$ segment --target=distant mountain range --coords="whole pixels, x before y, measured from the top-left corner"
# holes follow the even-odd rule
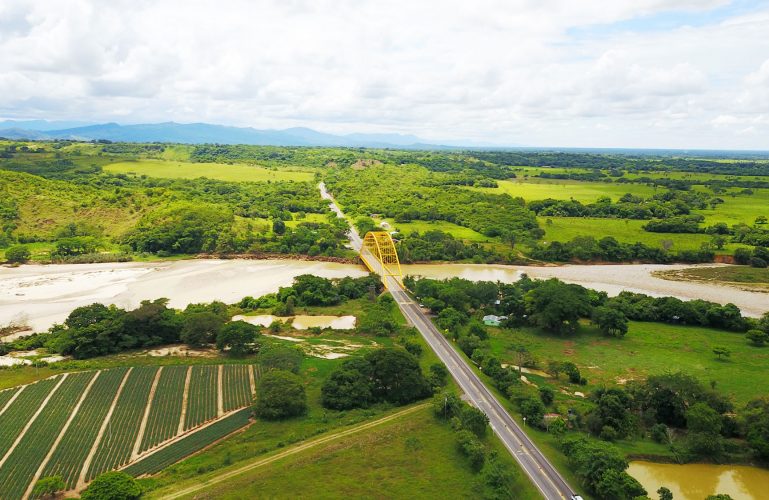
[[[280,130],[247,128],[200,123],[184,124],[172,122],[148,124],[121,125],[116,123],[94,124],[79,122],[52,122],[41,120],[31,120],[19,121],[0,121],[0,137],[11,139],[46,140],[59,139],[82,140],[108,140],[118,142],[164,142],[197,144],[204,143],[291,146],[329,146],[430,149],[455,147],[459,144],[436,145],[431,144],[413,135],[391,134],[361,134],[337,135],[319,132],[309,128],[298,127]]]

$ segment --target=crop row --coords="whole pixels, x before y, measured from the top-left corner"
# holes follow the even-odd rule
[[[147,450],[175,436],[177,432],[182,411],[185,382],[188,366],[168,366],[163,369],[154,396],[140,450],[142,452]]]
[[[0,470],[0,490],[3,499],[9,500],[22,498],[38,469],[59,435],[74,408],[94,374],[93,372],[70,374],[52,394],[43,411],[34,419],[14,450],[7,458]]]
[[[226,365],[224,368],[224,378],[223,382],[224,398],[223,396],[224,411],[226,412],[249,405],[252,399],[251,394],[249,372],[250,368],[249,365]]]
[[[58,382],[58,376],[38,382],[24,387],[20,389],[22,391],[14,402],[0,417],[0,460],[4,456],[11,446],[18,435],[39,407],[41,402]]]
[[[199,365],[193,366],[188,396],[187,411],[185,419],[185,430],[196,427],[217,416],[217,388],[218,366],[204,366]]]
[[[75,487],[87,456],[90,451],[122,380],[128,368],[117,368],[102,371],[93,385],[89,393],[53,455],[43,473],[43,477],[48,476],[60,475],[70,489]]]
[[[2,411],[5,406],[6,403],[11,399],[18,389],[10,389],[6,390],[0,391],[0,411]]]
[[[158,368],[145,366],[134,367],[119,398],[106,432],[102,437],[100,444],[86,478],[89,481],[103,472],[118,468],[129,461],[136,440],[147,403],[152,384]]]
[[[251,408],[245,408],[216,422],[205,428],[193,433],[186,437],[131,465],[124,469],[125,472],[136,477],[146,474],[153,474],[200,450],[244,426],[248,424],[251,413]]]

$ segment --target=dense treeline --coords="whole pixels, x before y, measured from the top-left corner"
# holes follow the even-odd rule
[[[572,168],[589,169],[620,169],[632,172],[641,171],[662,171],[666,170],[726,175],[740,175],[769,176],[769,164],[764,161],[742,160],[730,162],[722,162],[717,159],[685,158],[674,158],[667,155],[650,155],[577,153],[537,151],[489,151],[467,153],[478,159],[498,165]]]
[[[437,230],[431,230],[423,233],[415,232],[404,235],[398,235],[396,246],[401,263],[407,263],[433,261],[454,261],[471,260],[475,262],[494,262],[500,258],[497,254],[476,243],[468,244],[454,237],[450,234]]]
[[[363,170],[339,169],[331,171],[326,181],[330,189],[348,212],[353,215],[381,214],[393,218],[398,222],[442,220],[470,228],[489,237],[517,235],[520,240],[541,237],[542,233],[532,212],[526,209],[524,201],[505,195],[486,194],[451,186],[438,188],[426,187],[423,182],[430,176],[422,170],[381,165],[369,167]]]
[[[472,319],[476,313],[506,316],[508,325],[529,325],[560,333],[574,333],[581,318],[592,319],[600,329],[611,335],[625,334],[627,320],[648,321],[703,326],[732,331],[743,332],[756,326],[755,320],[743,316],[734,304],[723,305],[701,300],[684,301],[673,297],[655,297],[625,291],[614,297],[573,284],[566,284],[556,279],[532,280],[524,275],[518,282],[511,284],[484,282],[475,283],[459,278],[444,280],[419,279],[409,276],[403,281],[424,305],[436,313],[438,324],[459,337],[463,334],[462,326],[473,325]],[[608,307],[615,314],[605,314]],[[474,330],[470,335],[478,335]]]
[[[704,209],[708,207],[711,200],[705,193],[668,191],[670,192],[660,193],[646,199],[629,193],[622,196],[615,204],[610,197],[601,197],[595,203],[585,204],[575,200],[566,200],[546,199],[528,203],[528,208],[541,216],[583,217],[638,219],[667,218],[689,214],[691,210]]]
[[[715,250],[709,245],[705,245],[698,250],[681,250],[674,253],[668,249],[649,246],[640,242],[632,243],[622,243],[609,236],[597,240],[591,236],[578,236],[567,242],[561,242],[555,241],[545,245],[539,245],[532,248],[530,255],[534,258],[545,261],[558,262],[583,261],[626,262],[630,261],[666,264],[676,262],[697,263],[712,262],[715,256]]]

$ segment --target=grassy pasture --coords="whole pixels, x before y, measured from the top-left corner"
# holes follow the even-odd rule
[[[243,164],[199,163],[143,159],[136,161],[126,161],[114,163],[104,166],[105,172],[144,175],[151,177],[193,179],[203,177],[220,180],[238,182],[295,181],[299,182],[312,181],[315,173],[309,169],[303,170],[296,169],[288,170],[283,169],[277,170]],[[171,152],[171,157],[176,153]]]
[[[422,233],[433,230],[438,230],[453,235],[455,238],[469,242],[476,242],[481,243],[498,241],[498,239],[488,237],[471,229],[448,222],[444,221],[414,221],[406,223],[398,223],[391,219],[385,219],[390,225],[392,230],[396,230],[404,234],[408,234],[415,231]],[[377,224],[382,220],[376,220]]]
[[[705,216],[705,224],[707,225],[719,222],[724,222],[730,225],[741,223],[752,225],[758,215],[764,215],[769,217],[769,189],[754,189],[754,195],[740,195],[733,197],[727,194],[719,196],[725,201],[714,210],[696,211]]]
[[[673,242],[672,251],[692,249],[699,249],[703,243],[710,243],[712,236],[705,234],[654,233],[643,231],[642,226],[648,221],[636,220],[592,218],[544,217],[538,217],[539,225],[546,231],[543,240],[548,242],[555,241],[566,242],[578,236],[594,236],[597,240],[606,236],[611,236],[623,243],[631,243],[640,242],[653,247],[661,247],[663,240],[669,240]],[[732,253],[734,249],[743,245],[727,244],[721,252]],[[551,224],[547,224],[547,220],[551,220]]]
[[[276,498],[287,495],[286,485],[290,484],[290,496],[298,498],[381,498],[478,498],[477,476],[472,473],[464,457],[456,450],[454,432],[449,425],[439,423],[427,408],[368,430],[326,443],[245,473],[201,492],[203,496],[214,493],[217,498],[234,498],[253,497]],[[540,497],[519,471],[515,486],[516,498],[525,499]],[[513,458],[494,441],[501,459],[512,463]],[[161,490],[165,494],[172,493],[172,489]]]
[[[751,399],[765,394],[764,388],[769,384],[769,373],[766,368],[769,357],[769,348],[754,347],[748,343],[743,334],[698,327],[671,325],[657,323],[631,322],[629,331],[625,338],[619,339],[604,337],[593,326],[583,325],[576,334],[569,336],[552,335],[529,328],[514,330],[490,329],[492,349],[504,363],[515,363],[514,345],[524,345],[543,366],[550,360],[571,361],[578,365],[589,382],[587,389],[620,383],[628,380],[641,379],[649,375],[680,371],[691,374],[707,385],[715,380],[718,391],[731,396],[740,405]],[[731,357],[722,361],[717,359],[711,350],[716,346],[723,346],[731,350]],[[569,390],[582,390],[575,386],[569,386]]]
[[[548,198],[559,199],[572,199],[587,203],[595,202],[600,196],[609,196],[615,201],[627,193],[647,197],[664,190],[663,188],[656,189],[647,185],[635,184],[619,184],[596,182],[588,182],[554,179],[540,179],[530,178],[526,180],[521,179],[498,181],[499,188],[467,188],[497,194],[506,193],[514,197],[521,197],[528,201],[540,200]]]

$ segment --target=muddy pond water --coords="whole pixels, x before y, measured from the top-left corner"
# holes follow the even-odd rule
[[[635,461],[630,463],[628,473],[637,479],[644,487],[651,498],[657,498],[656,491],[662,485],[671,490],[674,500],[701,500],[710,495],[721,494],[728,494],[735,500],[761,500],[769,498],[769,470],[755,467],[734,465],[690,464],[681,465]]]
[[[270,315],[261,315],[251,316],[239,315],[232,318],[233,321],[241,320],[256,325],[266,327],[270,325],[275,321],[285,322],[291,319],[291,326],[298,330],[304,330],[315,327],[323,329],[328,328],[335,330],[349,330],[355,328],[356,320],[356,316],[302,315],[297,315],[290,317],[281,317]]]

